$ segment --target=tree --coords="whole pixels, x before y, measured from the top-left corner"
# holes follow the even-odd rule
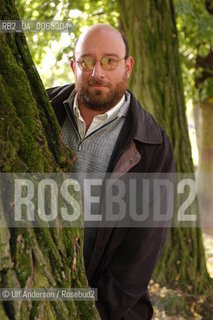
[[[174,8],[172,0],[158,1],[118,0],[121,24],[121,28],[126,34],[128,38],[130,46],[130,50],[135,59],[135,66],[130,81],[130,87],[140,102],[153,114],[166,130],[170,138],[173,148],[176,161],[176,166],[177,172],[193,172],[193,166],[187,128],[181,71],[178,49],[178,41],[175,18]],[[202,242],[201,230],[198,225],[194,228],[176,228],[172,229],[167,247],[155,273],[155,278],[165,285],[180,287],[196,292],[204,292],[209,284],[209,277],[206,268],[204,250]],[[198,209],[197,205],[195,209],[198,215]]]
[[[0,132],[0,146],[1,150],[0,161],[0,172],[7,172],[70,172],[74,159],[73,154],[63,146],[60,140],[60,129],[39,76],[30,55],[24,34],[19,33],[0,33],[0,115],[1,119]],[[21,228],[11,229],[6,226],[0,229],[0,283],[3,288],[32,288],[37,287],[47,288],[51,287],[55,288],[86,287],[87,283],[84,269],[82,249],[83,241],[83,228]],[[0,303],[0,319],[68,319],[72,318],[79,319],[98,319],[99,317],[93,303],[68,301],[20,301]],[[0,0],[0,20],[19,20],[13,0],[8,1]],[[0,201],[1,223],[6,211],[6,206],[2,198],[4,194],[1,188]]]

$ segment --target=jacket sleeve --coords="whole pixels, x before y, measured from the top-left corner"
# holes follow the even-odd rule
[[[112,259],[94,285],[98,287],[98,298],[97,307],[102,319],[118,320],[122,319],[127,320],[151,319],[153,313],[151,304],[148,297],[147,288],[156,265],[161,255],[168,236],[169,228],[162,228],[145,227],[143,228],[129,228],[124,238]],[[172,150],[170,144],[166,135],[164,135],[164,142],[156,147],[152,158],[154,163],[150,165],[152,172],[167,172],[174,172],[175,168]],[[134,309],[140,310],[134,314]],[[147,314],[142,314],[144,312]]]

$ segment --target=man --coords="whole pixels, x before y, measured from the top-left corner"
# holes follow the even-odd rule
[[[131,92],[127,91],[127,82],[132,70],[134,62],[128,51],[128,45],[125,38],[116,29],[104,24],[99,24],[91,27],[78,38],[75,44],[74,56],[71,62],[71,67],[75,77],[75,85],[68,85],[47,90],[53,107],[62,129],[63,142],[75,151],[77,155],[74,172],[102,173],[117,172],[122,176],[130,172],[172,172],[174,168],[173,156],[168,138],[165,132],[155,121],[149,113],[144,110]],[[89,228],[85,230],[84,251],[85,267],[90,287],[98,287],[98,296],[97,307],[102,319],[146,320],[152,318],[153,310],[150,302],[147,288],[155,266],[159,258],[165,244],[168,232],[167,228],[112,228]]]

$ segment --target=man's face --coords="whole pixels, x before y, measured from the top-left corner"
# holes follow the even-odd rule
[[[88,108],[98,111],[103,111],[108,110],[117,104],[125,92],[127,87],[127,82],[131,72],[133,64],[133,58],[131,57],[124,59],[126,52],[123,40],[119,33],[109,28],[101,27],[90,31],[80,38],[76,46],[75,55],[75,61],[71,60],[71,66],[75,76],[76,89],[80,103],[82,103]],[[105,70],[101,65],[101,61],[105,56],[118,60],[116,68],[109,70]],[[94,67],[90,70],[81,70],[80,64],[77,62],[86,58],[92,58],[94,61]]]

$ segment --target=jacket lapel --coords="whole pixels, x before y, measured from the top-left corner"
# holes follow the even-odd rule
[[[141,156],[138,150],[137,149],[134,141],[131,141],[130,145],[129,145],[125,151],[121,156],[115,166],[112,173],[111,178],[114,179],[118,179],[123,175],[128,172],[137,164],[141,161]]]

